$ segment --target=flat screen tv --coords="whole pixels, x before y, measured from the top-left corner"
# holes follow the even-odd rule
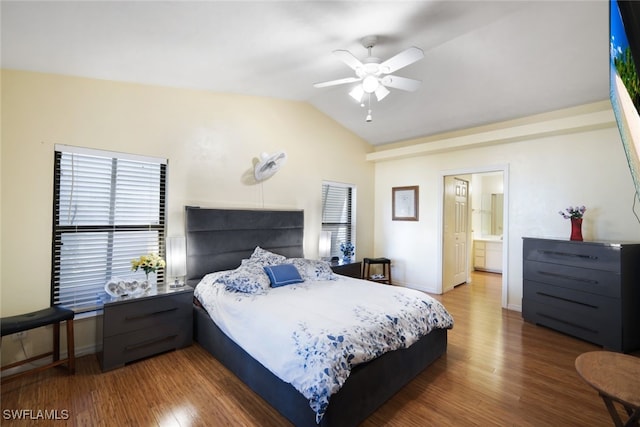
[[[634,1],[610,0],[610,7],[610,98],[634,183],[636,192],[635,197],[640,200],[640,82],[637,74],[640,69],[640,2]]]

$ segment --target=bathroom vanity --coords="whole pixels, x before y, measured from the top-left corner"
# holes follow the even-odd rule
[[[498,238],[482,238],[478,239],[474,239],[474,269],[477,270],[498,273],[502,273],[502,252],[503,248],[502,241]]]

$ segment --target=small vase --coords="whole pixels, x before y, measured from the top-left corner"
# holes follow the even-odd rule
[[[570,240],[575,241],[583,241],[582,233],[581,229],[582,227],[582,223],[583,219],[581,218],[571,218],[571,233]]]
[[[146,278],[145,282],[147,283],[147,287],[153,287],[155,284],[156,286],[156,281],[153,275],[153,273],[146,273]],[[151,279],[150,277],[151,274]]]

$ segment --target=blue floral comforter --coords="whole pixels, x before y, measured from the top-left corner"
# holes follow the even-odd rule
[[[373,359],[387,352],[408,347],[435,328],[453,328],[453,319],[441,303],[422,292],[406,288],[391,286],[340,276],[339,280],[323,281],[308,281],[298,284],[273,288],[262,294],[249,294],[227,291],[224,285],[215,282],[219,273],[212,273],[204,278],[196,288],[195,294],[221,330],[264,366],[284,381],[289,383],[308,399],[319,423],[327,408],[331,396],[341,388],[354,366]]]

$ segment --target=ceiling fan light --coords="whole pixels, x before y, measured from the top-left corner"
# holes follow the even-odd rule
[[[360,84],[355,87],[348,94],[358,102],[361,102],[364,94],[364,90],[362,86]]]
[[[379,79],[374,76],[368,75],[370,76],[365,77],[362,82],[362,87],[365,93],[374,93],[376,90],[380,85]]]

